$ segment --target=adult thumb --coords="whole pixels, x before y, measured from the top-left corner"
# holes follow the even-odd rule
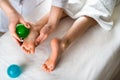
[[[23,19],[22,20],[21,18],[20,23],[25,24],[23,25],[27,28],[30,28],[30,24]]]

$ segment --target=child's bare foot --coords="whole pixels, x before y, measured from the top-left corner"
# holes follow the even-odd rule
[[[46,40],[46,39],[55,28],[55,25],[49,24],[45,24],[47,25],[43,25],[45,26],[41,28],[40,33],[40,34],[37,38],[35,42],[38,44],[39,44],[45,40]]]
[[[54,38],[56,39],[54,39],[51,41],[52,53],[42,66],[42,69],[47,72],[50,72],[54,70],[59,59],[61,55],[61,54],[63,51],[61,44],[61,40]]]
[[[25,38],[22,45],[21,44],[22,49],[26,52],[25,53],[31,54],[29,53],[34,53],[35,51],[35,47],[38,45],[35,44],[35,40],[36,38],[39,34],[37,30],[33,28],[33,25],[31,29],[30,28],[30,33],[27,38]]]

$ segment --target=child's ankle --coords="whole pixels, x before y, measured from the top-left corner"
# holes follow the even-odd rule
[[[70,40],[63,40],[65,39],[61,40],[61,46],[64,51],[70,44],[71,43]]]

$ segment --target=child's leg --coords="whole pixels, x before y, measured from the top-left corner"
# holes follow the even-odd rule
[[[61,54],[71,43],[73,41],[79,36],[83,36],[81,35],[84,34],[86,30],[92,26],[94,26],[96,23],[97,22],[93,19],[89,17],[85,16],[81,17],[74,22],[72,26],[66,34],[62,39],[54,38],[51,42],[52,52],[48,59],[46,61],[43,65],[42,67],[43,69],[44,70],[48,72],[50,72],[54,69],[59,58]]]
[[[38,35],[39,35],[38,31],[33,27],[35,26],[31,26],[30,33],[28,37],[24,39],[24,40],[21,46],[22,48],[25,52],[26,53],[31,54],[29,53],[34,53],[35,52],[35,48],[36,44],[35,46],[35,40]]]
[[[32,29],[31,27],[31,31],[29,35],[24,41],[22,45],[22,49],[27,53],[34,53],[35,49],[35,46],[39,44],[41,42],[41,38],[43,41],[43,37],[45,40],[47,38],[46,35],[48,36],[48,32],[49,33],[53,30],[53,26],[54,28],[57,23],[58,23],[59,19],[63,18],[65,15],[61,13],[63,13],[61,8],[53,7],[52,8],[50,13],[45,15],[46,16],[42,16],[44,17],[36,23]]]
[[[21,46],[23,50],[27,53],[34,53],[35,49],[35,45],[36,47],[37,45],[35,42],[35,41],[39,34],[39,30],[43,27],[44,27],[44,26],[48,21],[48,19],[49,13],[48,13],[42,17],[35,25],[31,24],[30,34],[29,34],[27,38],[25,38],[23,44]]]
[[[51,9],[48,21],[46,25],[40,30],[40,34],[38,38],[36,40],[37,43],[39,44],[39,43],[44,41],[48,36],[57,26],[55,26],[59,23],[60,19],[61,19],[67,16],[64,12],[63,9],[58,7],[52,6]]]

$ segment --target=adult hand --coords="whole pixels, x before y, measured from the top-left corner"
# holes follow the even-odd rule
[[[12,36],[16,42],[20,45],[21,45],[21,40],[16,33],[16,26],[18,23],[22,23],[23,24],[28,28],[30,28],[30,27],[29,23],[25,22],[23,18],[20,14],[16,13],[12,13],[9,17],[9,30]]]
[[[24,21],[23,17],[16,11],[14,7],[10,4],[9,0],[0,0],[0,8],[5,12],[8,17],[9,21],[9,29],[11,34],[15,40],[16,42],[17,40],[17,42],[20,46],[20,38],[17,36],[16,31],[16,26],[18,23],[22,23],[23,24],[28,28],[30,28],[29,24],[28,23]]]

